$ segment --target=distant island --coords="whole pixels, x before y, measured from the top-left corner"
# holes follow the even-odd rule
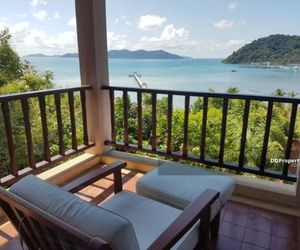
[[[187,57],[184,57],[164,51],[165,50],[155,50],[151,51],[143,50],[129,51],[131,50],[122,49],[124,50],[111,50],[107,53],[109,58],[120,59],[184,59]],[[69,53],[61,55],[56,55],[50,56],[42,54],[38,53],[40,54],[30,54],[25,57],[58,57],[71,58],[78,57],[78,53]]]
[[[123,50],[110,50],[108,53],[109,58],[123,59],[181,59],[185,58],[178,55],[167,52],[163,50],[155,50],[151,51],[143,50],[130,51],[125,49]]]
[[[277,34],[275,35],[270,35],[270,36],[258,39],[244,46],[238,50],[232,53],[230,56],[223,60],[223,63],[232,64],[239,64],[262,63],[268,63],[273,65],[275,64],[279,65],[298,64],[300,63],[300,36],[296,36],[284,35]]]

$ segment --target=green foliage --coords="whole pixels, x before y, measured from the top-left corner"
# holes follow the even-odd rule
[[[244,46],[222,61],[225,63],[236,64],[243,64],[256,63],[269,62],[273,64],[283,64],[281,65],[290,64],[295,64],[300,63],[300,36],[296,36],[282,35],[277,34],[255,40],[249,44]]]
[[[27,62],[20,59],[10,46],[9,42],[10,36],[8,30],[3,30],[0,34],[0,95],[11,93],[39,90],[54,87],[52,81],[53,77],[51,72],[38,72]],[[245,164],[252,166],[259,166],[266,121],[267,104],[263,102],[251,101],[248,125]],[[283,166],[269,163],[268,158],[283,158],[286,145],[289,126],[289,121],[291,110],[291,104],[274,103],[267,159],[267,168],[275,170],[281,170]],[[227,128],[225,141],[224,160],[228,162],[238,163],[239,158],[245,101],[231,99],[228,104]],[[205,151],[207,158],[218,159],[220,146],[223,100],[222,98],[209,98],[207,118],[206,144]],[[24,131],[24,123],[21,105],[20,101],[14,101],[9,104],[16,156],[19,170],[27,166],[26,138]],[[199,157],[200,151],[203,110],[203,98],[195,98],[190,104],[188,127],[188,153]],[[44,160],[42,133],[39,104],[36,98],[29,99],[30,119],[36,162]],[[157,148],[163,150],[167,148],[168,106],[167,96],[158,96],[157,103]],[[143,146],[151,146],[152,134],[152,98],[150,94],[142,94],[142,134]],[[58,141],[56,111],[53,96],[47,96],[46,101],[47,122],[49,133],[49,139],[52,155],[58,154]],[[172,118],[172,151],[181,151],[183,146],[184,109],[174,104]],[[129,143],[137,144],[137,109],[136,96],[128,95],[128,115]],[[0,176],[5,176],[9,174],[9,163],[2,112],[0,112]],[[68,96],[64,93],[61,97],[61,103],[64,137],[66,149],[71,149],[71,128],[69,114]],[[123,96],[117,95],[115,102],[116,139],[120,142],[124,140],[124,117]],[[75,112],[77,137],[79,142],[83,140],[82,131],[80,97],[75,94]],[[295,93],[285,93],[282,89],[278,89],[272,94],[280,96],[294,96]],[[295,131],[295,138],[300,138],[300,128],[299,121],[297,121]],[[240,92],[236,87],[230,87],[227,92],[232,94]],[[211,88],[209,92],[215,92]]]
[[[11,36],[9,33],[8,29],[6,29],[0,32],[0,87],[2,86],[16,77],[21,76],[22,72],[22,65],[21,61],[19,57],[12,49],[9,43]]]
[[[54,86],[52,82],[53,78],[53,74],[48,71],[40,73],[34,70],[33,66],[29,62],[25,61],[23,62],[17,54],[11,47],[10,42],[11,36],[8,29],[4,29],[6,30],[0,31],[0,94],[4,94],[29,91],[45,89],[46,88],[51,88]]]
[[[227,91],[227,93],[234,94],[239,92],[239,89],[236,87],[229,87]]]
[[[12,49],[9,42],[11,37],[8,30],[0,31],[0,95],[40,90],[54,87],[53,81],[53,73],[48,71],[42,72],[37,72],[29,62],[21,60],[19,56]],[[16,158],[19,169],[22,169],[28,166],[26,139],[24,127],[24,119],[20,100],[9,102],[10,117],[13,134],[14,146]],[[37,162],[44,160],[42,132],[39,103],[37,98],[29,98],[29,116],[31,128],[33,144]],[[53,96],[46,96],[46,103],[47,122],[51,155],[53,156],[58,154],[58,139],[57,128],[56,109]],[[7,149],[7,145],[2,112],[0,112],[0,177],[10,174],[10,164]],[[64,139],[66,150],[70,149],[72,140],[69,113],[68,95],[64,94],[61,97],[61,106],[63,123]],[[75,107],[76,131],[79,145],[83,141],[82,122],[82,114],[80,96],[76,93],[74,97]]]
[[[282,170],[283,165],[270,163],[270,158],[284,158],[284,153],[287,141],[291,108],[291,104],[274,103],[266,164],[266,169],[278,170]],[[258,167],[260,166],[261,155],[265,130],[267,111],[267,105],[265,102],[251,101],[249,114],[247,136],[245,159],[245,164]],[[240,100],[230,99],[228,105],[227,124],[225,141],[224,158],[225,162],[238,163],[239,159],[245,102],[244,100]],[[206,157],[217,160],[219,155],[220,145],[223,101],[221,98],[209,98],[207,120],[206,144],[205,151]],[[195,98],[191,103],[190,108],[188,126],[188,146],[189,154],[199,157],[200,149],[203,109],[203,98]],[[161,150],[166,150],[167,144],[167,131],[168,121],[167,117],[168,103],[167,98],[164,96],[157,99],[157,148]],[[173,109],[172,124],[172,150],[176,152],[181,152],[183,145],[184,110],[181,106],[174,105]],[[147,94],[143,94],[142,112],[143,144],[145,147],[151,145],[152,117],[152,110],[151,95]],[[129,100],[129,143],[137,144],[137,104],[133,101],[135,97],[130,97]],[[115,108],[117,136],[117,141],[123,141],[123,98],[119,95],[115,101]],[[294,139],[298,139],[300,134],[300,125],[297,121]],[[226,92],[233,93],[238,93],[238,88],[231,88]],[[287,95],[283,90],[277,90],[276,94]]]

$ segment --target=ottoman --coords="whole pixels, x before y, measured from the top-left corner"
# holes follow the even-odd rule
[[[136,189],[137,193],[144,196],[167,204],[182,210],[191,202],[197,198],[205,189],[211,189],[220,192],[220,198],[211,206],[211,217],[212,235],[217,236],[219,226],[221,209],[225,204],[234,191],[234,180],[228,176],[213,173],[209,171],[199,168],[194,168],[187,165],[180,164],[180,163],[171,162],[160,164],[157,168],[141,177],[136,184]]]

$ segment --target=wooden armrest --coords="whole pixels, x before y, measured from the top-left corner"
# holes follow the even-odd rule
[[[112,250],[112,249],[109,245],[108,243],[104,242],[101,238],[97,237],[92,238],[88,243],[88,245],[87,249],[90,250]]]
[[[207,227],[207,232],[209,235],[210,214],[210,210],[211,206],[216,200],[219,196],[219,193],[215,191],[210,189],[206,189],[196,200],[186,207],[183,211],[169,227],[156,239],[148,249],[149,250],[158,250],[169,249],[176,244],[177,240],[178,241],[200,218],[201,220],[200,224],[203,224],[199,227]]]
[[[121,169],[126,167],[127,163],[124,161],[119,160],[104,166],[99,166],[95,168],[95,170],[90,171],[87,173],[82,175],[76,179],[61,187],[65,190],[74,193],[91,184],[111,174],[115,174],[114,175],[115,193],[120,192],[122,189],[122,182]]]

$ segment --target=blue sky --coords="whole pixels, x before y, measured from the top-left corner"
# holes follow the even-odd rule
[[[243,45],[257,38],[277,33],[295,35],[300,35],[300,0],[281,1],[277,0],[201,0],[154,0],[150,1],[132,0],[107,0],[108,49],[162,49],[182,55],[205,58],[212,57],[225,57]],[[0,28],[9,27],[13,36],[13,45],[18,52],[23,55],[31,53],[59,54],[77,51],[74,0],[10,0],[0,2]]]

